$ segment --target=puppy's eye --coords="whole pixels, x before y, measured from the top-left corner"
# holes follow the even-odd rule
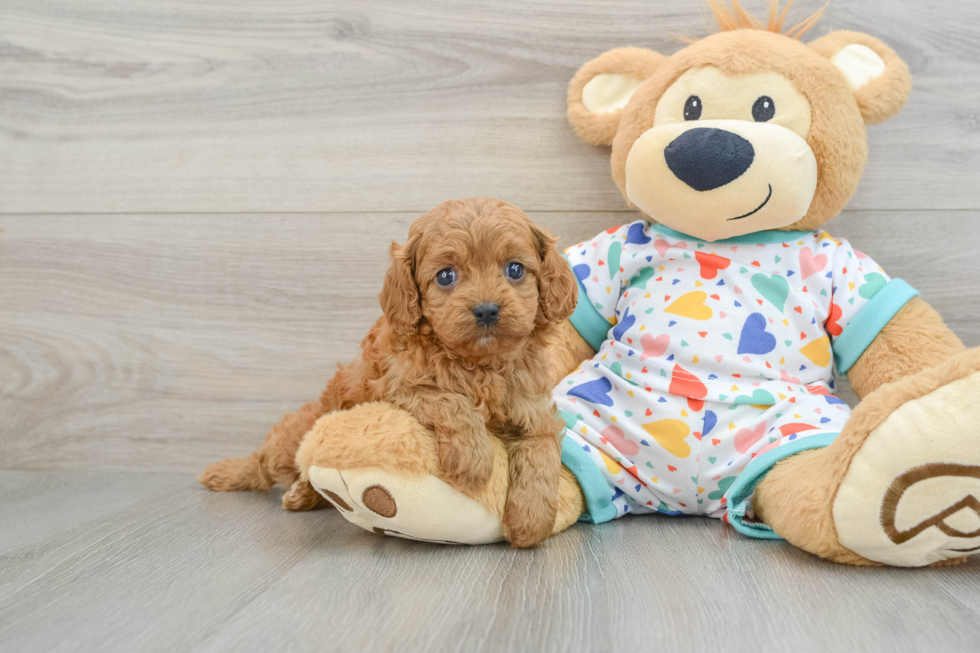
[[[456,281],[456,273],[454,269],[450,268],[446,268],[439,271],[436,276],[436,280],[437,284],[443,287],[447,287],[453,285]]]
[[[689,121],[697,120],[701,117],[703,105],[700,98],[695,95],[691,95],[687,100],[684,107],[684,120]]]
[[[773,118],[776,110],[774,102],[769,96],[760,96],[755,102],[752,108],[752,113],[753,117],[756,122],[767,122]]]
[[[509,279],[518,281],[524,278],[525,274],[525,268],[520,262],[510,262],[506,268],[506,274]]]

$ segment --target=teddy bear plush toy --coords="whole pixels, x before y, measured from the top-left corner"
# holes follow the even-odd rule
[[[814,16],[786,32],[776,6],[765,25],[734,4],[711,4],[721,30],[670,55],[632,47],[608,51],[582,66],[568,88],[568,116],[579,135],[591,144],[610,146],[612,175],[627,202],[647,216],[567,249],[565,255],[580,281],[578,307],[553,350],[554,399],[565,420],[557,533],[578,521],[601,523],[633,513],[699,514],[722,519],[747,537],[780,538],[828,560],[858,565],[921,566],[959,560],[980,550],[980,350],[968,350],[909,284],[889,277],[872,259],[821,227],[840,212],[856,189],[866,162],[866,127],[897,114],[911,89],[909,70],[893,50],[869,35],[839,30],[804,45],[798,38],[818,18]],[[350,521],[368,530],[422,540],[477,544],[506,539],[501,520],[508,487],[506,452],[497,442],[495,472],[484,489],[463,494],[442,480],[432,435],[405,413],[385,404],[370,404],[321,417],[296,456],[304,477]],[[862,401],[853,411],[834,395],[834,365]]]

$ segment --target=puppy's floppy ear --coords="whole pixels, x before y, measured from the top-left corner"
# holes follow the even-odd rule
[[[853,93],[866,124],[880,123],[894,116],[904,105],[911,90],[911,75],[905,62],[889,47],[876,38],[862,33],[842,30],[832,32],[808,44],[813,49],[826,58],[842,73]]]
[[[576,307],[578,296],[578,286],[577,281],[567,261],[555,248],[557,238],[548,232],[534,225],[533,229],[536,237],[541,265],[538,277],[539,307],[538,323],[558,323],[570,317]]]
[[[582,139],[594,145],[611,145],[618,128],[623,110],[638,87],[651,76],[666,58],[660,53],[643,48],[625,47],[608,51],[593,59],[580,68],[569,84],[567,99],[568,103],[567,116]]]
[[[379,300],[388,325],[391,330],[401,336],[410,336],[415,334],[422,317],[420,302],[420,294],[414,276],[414,262],[417,239],[411,239],[404,246],[393,242],[390,249],[391,264],[386,274]]]

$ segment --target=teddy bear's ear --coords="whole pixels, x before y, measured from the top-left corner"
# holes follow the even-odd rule
[[[880,123],[894,116],[904,105],[911,90],[911,75],[905,62],[889,47],[877,39],[866,34],[848,31],[835,31],[810,43],[809,46],[828,59],[840,70],[852,90],[866,124]]]
[[[663,55],[651,50],[632,47],[611,49],[582,66],[569,84],[567,116],[582,139],[596,145],[610,145],[618,128],[623,109],[637,88],[650,77],[665,59]]]

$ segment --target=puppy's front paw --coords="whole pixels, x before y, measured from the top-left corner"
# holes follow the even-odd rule
[[[511,544],[512,548],[519,549],[534,547],[552,534],[557,514],[557,498],[531,494],[526,492],[514,492],[513,487],[506,504],[503,520],[506,537]]]
[[[441,468],[446,481],[455,488],[465,492],[475,492],[481,490],[488,482],[493,472],[494,460],[493,448],[487,436],[480,438],[475,438],[464,444],[454,437],[440,438],[438,453]]]

